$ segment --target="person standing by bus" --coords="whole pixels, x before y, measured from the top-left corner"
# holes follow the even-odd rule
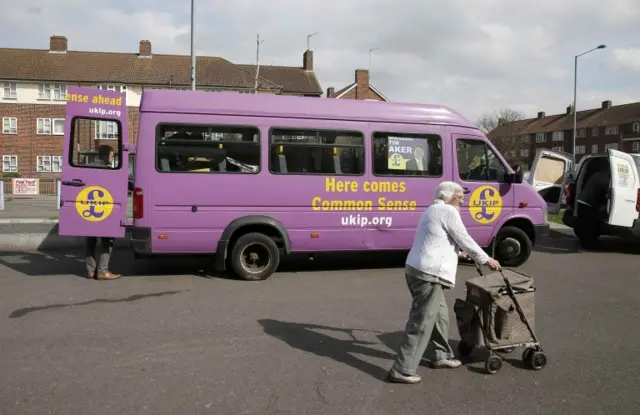
[[[448,307],[444,295],[444,289],[454,288],[459,257],[463,257],[460,250],[480,264],[487,264],[491,269],[500,270],[501,266],[496,260],[489,257],[467,232],[459,212],[460,206],[464,201],[463,189],[459,184],[452,182],[442,182],[437,186],[434,203],[426,209],[418,223],[413,245],[408,255],[405,266],[406,282],[413,299],[403,338],[391,369],[388,374],[387,381],[410,384],[420,383],[421,377],[415,374],[428,345],[432,342],[435,353],[432,363],[435,368],[458,368],[462,363],[456,359],[448,341],[449,327]]]
[[[113,280],[121,277],[119,274],[114,274],[109,271],[109,264],[111,255],[115,242],[115,238],[109,237],[91,237],[86,237],[85,254],[85,260],[89,279],[106,280]],[[88,165],[98,168],[113,168],[114,158],[114,151],[112,147],[108,145],[100,145],[98,149],[98,155],[97,159]],[[102,251],[98,256],[97,244],[99,238],[100,240]]]

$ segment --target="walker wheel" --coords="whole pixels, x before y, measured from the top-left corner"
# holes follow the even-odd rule
[[[522,356],[522,362],[527,366],[531,366],[531,362],[530,359],[532,355],[535,350],[535,348],[529,347],[524,350]]]
[[[535,351],[531,354],[529,362],[530,367],[534,370],[539,370],[543,369],[546,365],[547,364],[547,360],[546,355],[542,352]]]
[[[492,375],[497,373],[502,367],[502,361],[499,357],[492,355],[490,355],[485,362],[485,369],[487,373]]]
[[[473,346],[463,341],[460,341],[457,346],[458,352],[461,356],[466,357],[470,355],[473,351]]]

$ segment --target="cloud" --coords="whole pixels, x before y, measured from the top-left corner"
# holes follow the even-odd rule
[[[325,0],[321,2],[236,0],[196,0],[196,53],[219,56],[237,63],[254,63],[257,32],[261,37],[261,64],[301,66],[308,33],[320,32],[311,39],[316,73],[324,89],[332,86],[339,89],[353,82],[355,69],[369,66],[369,48],[380,48],[371,53],[371,83],[393,101],[448,104],[473,120],[481,114],[505,107],[521,109],[531,116],[542,109],[548,114],[563,112],[573,98],[573,64],[575,55],[603,43],[609,47],[579,58],[579,108],[600,106],[600,100],[611,99],[615,105],[640,100],[632,91],[640,91],[640,16],[636,0],[618,0],[608,3],[598,0],[539,0],[527,3],[508,0],[434,0],[430,2],[411,0],[400,2],[388,0]],[[98,3],[78,0],[23,0],[6,4],[0,17],[0,35],[10,47],[47,48],[49,35],[67,35],[70,49],[135,52],[141,39],[151,40],[154,53],[189,53],[189,1],[143,0],[136,2],[105,0]]]

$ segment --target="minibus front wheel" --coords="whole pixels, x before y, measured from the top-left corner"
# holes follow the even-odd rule
[[[273,274],[278,267],[280,259],[280,253],[275,241],[270,237],[262,233],[255,232],[240,236],[235,242],[232,249],[230,258],[231,266],[236,276],[244,280],[251,281],[265,280]]]
[[[531,254],[533,244],[529,236],[525,231],[518,227],[512,226],[504,226],[497,234],[495,242],[495,255],[497,260],[504,266],[516,267],[521,265],[527,261]]]

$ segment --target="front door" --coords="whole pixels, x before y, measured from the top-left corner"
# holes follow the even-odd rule
[[[125,234],[124,221],[127,217],[128,203],[128,155],[126,151],[128,125],[125,94],[116,92],[70,86],[67,91],[67,98],[63,156],[64,160],[61,177],[61,202],[59,224],[59,234],[69,236],[123,237]]]
[[[482,137],[457,134],[452,134],[455,144],[456,162],[453,173],[454,180],[461,184],[465,192],[465,202],[460,211],[463,220],[469,233],[480,246],[488,247],[494,234],[494,229],[500,218],[512,214],[514,195],[512,183],[507,183],[507,175],[511,172],[490,143]]]
[[[635,161],[631,155],[616,150],[608,149],[611,178],[611,186],[609,224],[611,225],[625,227],[632,227],[634,222],[638,217],[637,205],[638,193],[640,186],[640,180]]]

